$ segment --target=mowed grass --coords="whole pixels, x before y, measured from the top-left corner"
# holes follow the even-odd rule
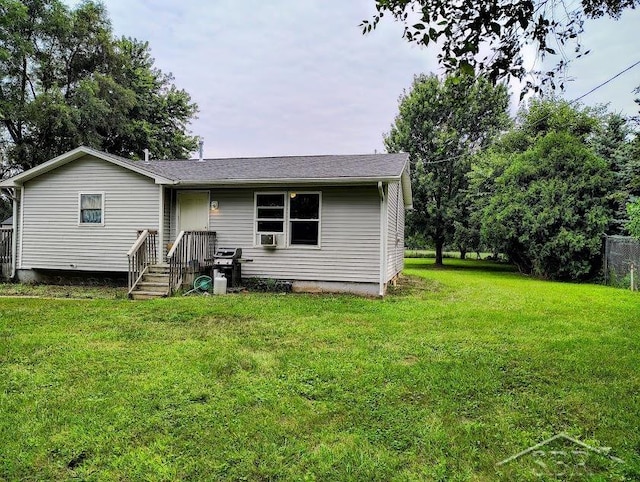
[[[475,261],[445,260],[446,269],[434,269],[430,259],[409,259],[406,264],[406,282],[383,300],[331,295],[252,294],[164,299],[159,301],[0,299],[0,479],[13,480],[424,480],[542,480],[517,463],[497,468],[496,463],[561,431],[595,446],[606,446],[625,463],[606,467],[608,480],[638,480],[640,474],[640,295],[602,286],[552,283],[529,279],[511,271],[508,266]]]

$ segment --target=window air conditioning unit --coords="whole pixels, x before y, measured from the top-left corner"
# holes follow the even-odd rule
[[[277,245],[277,235],[274,233],[271,233],[267,234],[260,234],[260,246],[267,247],[276,247]]]

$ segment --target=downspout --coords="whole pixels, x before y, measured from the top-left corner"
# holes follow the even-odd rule
[[[21,269],[22,267],[23,246],[24,242],[24,211],[25,187],[23,183],[20,188],[20,200],[19,209],[20,217],[19,224],[20,228],[19,245],[18,251],[21,257],[18,263],[17,255],[16,256],[16,267],[20,266]]]
[[[18,210],[18,199],[12,195],[13,213],[13,218],[12,222],[13,226],[12,241],[12,255],[13,261],[12,266],[11,279],[14,280],[16,276],[17,268],[17,242],[18,228],[17,230],[18,222],[18,216],[17,218]]]
[[[379,295],[380,297],[384,296],[384,292],[386,267],[386,243],[387,239],[386,224],[386,202],[387,202],[384,189],[384,185],[382,181],[379,181],[377,185],[380,198],[380,260],[379,264],[380,268],[379,279]]]

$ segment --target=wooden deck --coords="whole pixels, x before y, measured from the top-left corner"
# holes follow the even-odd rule
[[[157,253],[157,231],[146,230],[138,232],[138,238],[128,253],[129,265],[129,298],[144,299],[159,297],[170,296],[184,284],[189,282],[197,272],[210,268],[216,246],[216,233],[212,231],[181,231],[174,242],[166,258],[166,264],[159,261]]]

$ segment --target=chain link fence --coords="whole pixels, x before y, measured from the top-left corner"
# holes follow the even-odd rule
[[[605,283],[609,285],[631,288],[637,290],[639,285],[638,281],[640,266],[640,241],[632,237],[622,236],[607,236],[605,240],[604,269]]]

